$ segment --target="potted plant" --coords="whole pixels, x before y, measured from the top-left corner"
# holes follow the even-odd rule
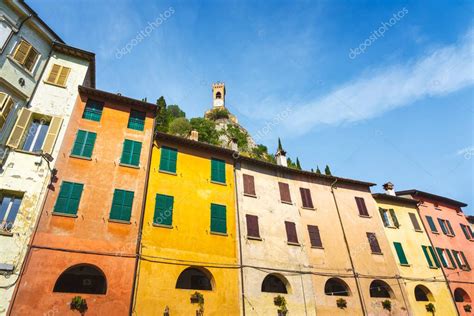
[[[383,309],[385,309],[389,311],[390,313],[392,309],[391,302],[390,300],[385,300],[381,302],[382,304]]]
[[[341,298],[340,298],[335,302],[337,303],[337,307],[341,309],[345,309],[347,306],[347,301],[345,299]]]
[[[80,296],[74,296],[76,297],[72,298],[70,305],[70,309],[79,311],[82,314],[80,315],[84,315],[88,308],[87,304],[86,299],[84,299]]]
[[[434,304],[430,303],[426,305],[425,306],[427,311],[432,313],[433,316],[435,313],[435,308]]]
[[[199,309],[197,310],[196,311],[196,316],[200,316],[204,315],[204,296],[200,293],[196,291],[196,292],[191,295],[191,303],[194,304],[198,304]]]
[[[464,310],[465,311],[469,313],[471,312],[472,308],[470,304],[467,304],[463,306]]]
[[[288,314],[287,304],[286,301],[285,297],[279,295],[275,297],[274,298],[274,305],[278,306],[279,308],[278,312],[278,316],[284,316]]]

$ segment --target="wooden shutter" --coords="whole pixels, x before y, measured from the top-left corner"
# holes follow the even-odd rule
[[[308,231],[310,239],[311,245],[313,247],[322,247],[322,242],[320,236],[319,228],[317,226],[309,225],[308,226]]]
[[[285,221],[285,225],[287,236],[287,241],[290,243],[294,243],[298,244],[298,240],[296,231],[296,227],[294,222],[291,222]]]
[[[446,260],[443,255],[443,249],[437,247],[436,250],[443,266],[444,267],[446,268],[448,266]]]
[[[160,194],[156,194],[155,202],[155,206],[154,223],[156,224],[170,226],[172,225],[173,206],[174,202],[174,197],[172,196],[164,195]]]
[[[400,264],[404,265],[408,265],[408,261],[405,254],[401,243],[397,242],[395,242],[393,243],[398,257],[400,262]]]
[[[31,72],[32,71],[37,59],[37,58],[39,54],[33,47],[31,47],[27,55],[24,63],[24,67],[29,71]]]
[[[436,233],[438,232],[434,222],[431,216],[426,216],[426,219],[430,227],[431,231]]]
[[[48,132],[43,145],[42,149],[44,153],[46,153],[51,154],[53,150],[55,142],[59,133],[62,123],[63,119],[59,117],[52,117],[48,130]]]
[[[115,189],[113,197],[111,210],[110,213],[110,219],[125,221],[130,221],[133,204],[134,192],[119,189]]]
[[[426,246],[422,246],[422,249],[429,267],[434,267],[434,265],[432,261],[428,252],[428,247]]]
[[[366,232],[368,233],[366,233],[368,239],[371,250],[374,253],[381,253],[381,249],[380,247],[377,239],[375,233]]]
[[[140,162],[140,157],[142,145],[142,143],[140,142],[133,141],[132,144],[132,150],[131,161],[131,165],[138,166],[139,166]]]
[[[131,109],[128,124],[128,128],[140,131],[144,131],[144,125],[146,114],[145,112],[135,110]]]
[[[363,198],[359,197],[355,197],[356,202],[358,209],[360,215],[365,216],[369,216],[369,214],[366,206],[365,201]]]
[[[19,147],[22,140],[24,134],[31,120],[32,116],[32,112],[25,108],[20,109],[20,110],[14,127],[7,142],[7,146],[11,147],[12,148],[17,148]]]
[[[131,164],[132,148],[132,141],[125,139],[123,145],[123,149],[121,159],[121,163],[124,164]]]
[[[462,251],[459,252],[463,260],[464,264],[464,266],[465,266],[467,270],[471,270],[471,269],[466,257]]]
[[[461,269],[463,268],[463,264],[460,259],[459,256],[459,252],[454,250],[452,250],[453,255],[456,262],[459,268]]]
[[[453,268],[456,268],[456,264],[451,253],[449,249],[445,249],[445,253],[446,252],[448,256],[450,261]]]
[[[56,83],[58,77],[61,70],[61,66],[57,65],[58,64],[53,64],[53,67],[52,67],[47,79],[47,82],[52,83]]]
[[[440,265],[441,267],[440,262],[436,253],[433,247],[430,246],[428,247],[432,257],[434,260],[437,268],[438,267],[439,269]]]
[[[385,227],[388,227],[390,223],[388,221],[386,216],[385,215],[385,214],[387,210],[379,207],[379,212],[382,219],[383,223]]]
[[[62,66],[57,79],[56,83],[61,86],[65,86],[70,72],[71,68],[66,67]]]
[[[32,46],[27,42],[23,40],[21,40],[17,46],[13,55],[13,58],[22,65],[24,65],[26,59],[30,50],[31,50]]]
[[[225,161],[218,159],[212,158],[211,161],[211,180],[217,182],[224,183],[226,182],[225,171]]]
[[[258,221],[258,216],[250,215],[247,214],[246,216],[247,230],[247,236],[252,237],[260,238],[259,228]]]
[[[451,235],[455,236],[455,233],[449,221],[450,220],[446,220],[445,222],[447,225],[447,227]]]
[[[255,189],[254,178],[253,176],[245,174],[243,174],[244,192],[246,194],[254,196],[256,195]]]
[[[398,228],[400,227],[398,226],[400,226],[395,212],[394,209],[389,209],[390,214],[394,223],[394,226]]]
[[[300,195],[301,193],[303,207],[309,208],[313,208],[313,204],[310,190],[306,188],[300,188]]]
[[[83,184],[63,181],[61,185],[59,194],[54,209],[55,212],[70,214],[76,214],[78,209],[83,189]]]
[[[469,227],[465,225],[461,224],[460,225],[462,230],[466,238],[466,239],[470,240],[471,238],[471,237],[470,233],[468,229]]]
[[[282,202],[287,202],[291,203],[291,197],[288,183],[283,183],[279,182],[278,185],[279,183],[280,198]]]
[[[225,234],[227,232],[226,229],[226,206],[223,205],[211,204],[211,231]]]
[[[446,235],[448,234],[448,231],[445,223],[444,220],[437,218],[439,219],[437,219],[443,233]]]
[[[13,99],[8,95],[4,93],[0,92],[0,129],[1,129],[6,121],[8,116],[10,112],[13,107],[14,103]]]
[[[91,158],[92,154],[96,139],[97,134],[92,132],[87,132],[84,145],[82,152],[82,156],[89,158]]]
[[[73,147],[72,151],[72,155],[78,156],[82,156],[84,145],[85,147],[85,142],[87,134],[87,132],[82,130],[78,130],[75,141]]]
[[[419,224],[417,219],[416,214],[412,213],[409,213],[409,216],[413,226],[416,231],[421,231],[421,228]]]

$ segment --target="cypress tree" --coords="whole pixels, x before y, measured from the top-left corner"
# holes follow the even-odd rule
[[[332,174],[328,165],[326,165],[325,170],[325,174],[331,176]]]
[[[296,167],[298,170],[302,170],[300,162],[298,157],[297,156],[296,163]]]
[[[317,166],[316,172],[317,174],[321,174],[321,172],[319,168],[319,166]]]

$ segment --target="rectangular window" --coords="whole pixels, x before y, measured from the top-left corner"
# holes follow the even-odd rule
[[[285,225],[287,237],[287,242],[290,243],[295,244],[299,244],[297,235],[295,223],[293,222],[291,222],[285,221]]]
[[[302,200],[302,204],[304,208],[308,208],[312,209],[314,208],[313,204],[310,190],[306,188],[300,188],[300,192]]]
[[[110,219],[128,222],[130,221],[133,203],[134,196],[134,192],[119,189],[115,189],[113,197],[112,205],[110,213]]]
[[[49,128],[49,122],[37,119],[35,119],[28,125],[26,137],[23,144],[22,149],[29,152],[39,152],[42,148],[44,142]]]
[[[172,224],[173,207],[174,201],[174,197],[172,196],[164,195],[160,194],[156,194],[155,203],[154,224],[160,225],[171,226]]]
[[[65,87],[71,68],[54,64],[50,72],[46,81],[49,83]]]
[[[422,249],[425,256],[427,262],[430,268],[436,268],[435,261],[431,258],[428,246],[422,246]]]
[[[211,204],[211,232],[226,234],[227,233],[226,226],[226,205]]]
[[[450,268],[451,267],[455,269],[456,268],[456,264],[454,259],[449,249],[445,249],[445,251],[448,257],[451,264]]]
[[[141,142],[134,141],[126,139],[124,141],[122,154],[120,163],[122,164],[134,166],[139,166],[140,160],[140,156],[142,144]]]
[[[355,200],[358,208],[359,214],[359,215],[364,216],[369,216],[369,214],[366,206],[365,201],[363,198],[359,197],[355,197]]]
[[[379,210],[383,223],[385,227],[399,227],[399,223],[395,213],[394,209],[388,209],[379,208]]]
[[[254,177],[250,175],[244,174],[243,175],[244,193],[244,194],[254,196],[256,196],[255,188]]]
[[[449,220],[445,220],[446,225],[447,223],[447,228],[450,235],[455,236],[455,233],[453,229]]]
[[[0,93],[0,130],[1,130],[8,117],[9,113],[10,113],[14,106],[14,100],[8,94],[1,92]]]
[[[416,232],[417,231],[422,231],[418,221],[415,213],[409,213],[409,216],[413,226]]]
[[[75,156],[83,157],[87,158],[91,158],[96,138],[96,133],[82,130],[78,130],[73,148],[71,154]]]
[[[426,219],[429,225],[432,232],[434,233],[438,233],[437,229],[433,220],[431,216],[426,216]]]
[[[34,66],[39,56],[39,54],[32,46],[32,45],[24,40],[21,40],[18,44],[13,54],[13,59],[17,61],[18,63],[24,67],[30,72],[32,72]]]
[[[172,173],[176,173],[177,155],[177,149],[164,146],[161,147],[160,166],[160,171],[163,171]]]
[[[0,231],[6,231],[8,232],[12,230],[17,215],[21,204],[22,198],[17,196],[12,196],[14,195],[0,193]]]
[[[448,267],[448,264],[445,252],[444,253],[444,249],[436,247],[436,250],[441,261],[442,266],[446,268]]]
[[[279,186],[280,196],[281,202],[292,203],[291,198],[289,187],[288,183],[284,183],[278,182]]]
[[[393,242],[394,246],[401,265],[408,265],[408,261],[405,254],[401,243],[397,242]]]
[[[75,183],[71,182],[63,181],[61,185],[60,189],[56,203],[54,207],[54,213],[61,213],[74,215],[77,214],[78,208],[80,201],[84,185],[80,183]]]
[[[466,239],[471,240],[472,238],[470,232],[470,227],[466,225],[462,224],[460,224],[460,226],[466,238]]]
[[[435,262],[437,268],[441,267],[441,264],[435,251],[433,247],[429,246],[428,248],[430,252],[431,256]]]
[[[260,237],[258,220],[258,216],[250,215],[247,214],[246,216],[247,232],[247,237],[261,238]]]
[[[102,113],[103,112],[104,102],[97,101],[92,99],[88,99],[86,103],[82,118],[89,120],[100,122]]]
[[[457,263],[459,268],[463,270],[469,271],[470,269],[470,267],[464,254],[462,251],[458,251],[452,250],[453,255]]]
[[[145,120],[146,114],[145,112],[135,110],[131,110],[128,123],[128,128],[140,131],[143,131],[144,129]]]
[[[375,233],[368,232],[366,233],[368,240],[372,253],[379,254],[383,253],[382,252],[377,239]]]
[[[6,23],[2,21],[0,21],[0,52],[4,49],[12,33],[12,30],[10,26]]]
[[[211,160],[211,181],[216,182],[222,183],[226,183],[225,166],[225,161],[219,159],[213,158]]]
[[[310,239],[311,245],[312,247],[321,248],[322,248],[322,243],[318,226],[308,225],[308,231]]]
[[[448,228],[446,224],[446,221],[442,219],[438,219],[440,218],[437,219],[442,231],[445,235],[448,235],[449,233]]]

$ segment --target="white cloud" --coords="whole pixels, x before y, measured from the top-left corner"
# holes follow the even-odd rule
[[[291,135],[299,135],[307,132],[318,125],[335,125],[348,122],[353,122],[373,118],[393,109],[405,106],[424,98],[445,95],[474,84],[473,47],[474,29],[471,29],[458,43],[436,49],[415,61],[391,66],[366,72],[356,79],[344,84],[325,96],[308,102],[294,105],[292,114],[284,123],[284,127]]]

